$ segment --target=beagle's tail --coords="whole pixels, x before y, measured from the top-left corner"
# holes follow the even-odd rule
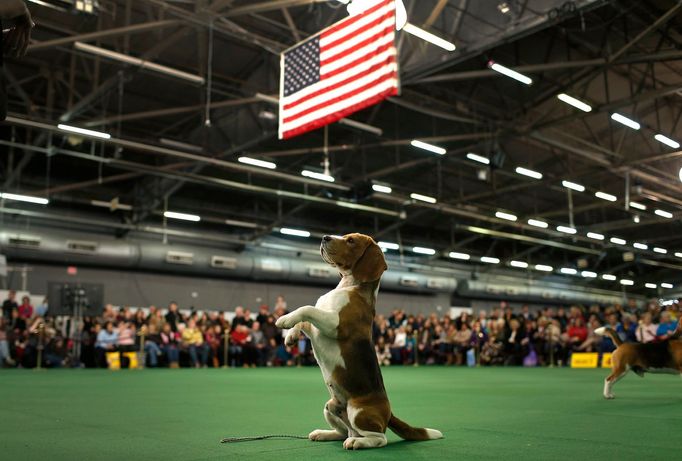
[[[616,331],[611,328],[605,327],[600,327],[593,331],[598,335],[602,336],[606,335],[609,336],[616,346],[618,347],[623,343]]]
[[[396,416],[392,414],[388,422],[388,427],[400,437],[406,440],[420,441],[438,439],[443,438],[443,434],[439,431],[435,429],[423,428],[417,428],[413,427],[396,417]]]

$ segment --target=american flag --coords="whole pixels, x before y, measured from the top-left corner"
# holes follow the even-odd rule
[[[279,139],[285,139],[305,133],[337,121],[355,112],[368,107],[398,93],[398,76],[397,53],[395,45],[396,10],[395,0],[363,0],[372,5],[361,14],[349,17],[333,25],[314,36],[282,53],[281,58],[281,72],[279,122]]]

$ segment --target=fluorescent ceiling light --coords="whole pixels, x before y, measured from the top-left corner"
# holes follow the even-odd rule
[[[678,174],[680,180],[682,183],[682,167],[681,167]]]
[[[502,219],[510,221],[515,221],[518,219],[515,215],[508,213],[500,211],[497,211],[495,214],[496,217]]]
[[[596,278],[598,274],[592,271],[582,271],[581,274],[582,277],[589,278]]]
[[[617,197],[613,195],[599,191],[595,193],[595,197],[608,201],[613,202],[617,201]]]
[[[197,222],[201,220],[200,216],[191,214],[168,211],[163,212],[164,217],[168,218],[188,221]]]
[[[677,257],[682,258],[682,252],[676,252],[673,254]]]
[[[433,197],[428,196],[416,193],[411,193],[410,196],[412,199],[434,204],[437,202],[437,199]]]
[[[632,245],[636,248],[642,250],[646,250],[648,249],[648,245],[637,242],[636,242]]]
[[[533,81],[531,78],[495,62],[491,61],[488,64],[491,69],[495,71],[518,81],[527,85],[531,85]]]
[[[610,242],[616,244],[622,245],[626,245],[626,240],[616,237],[612,237],[611,239],[610,237]]]
[[[536,179],[542,179],[543,176],[542,173],[522,167],[517,167],[515,170],[518,174],[522,175]]]
[[[563,274],[571,275],[575,275],[577,274],[577,270],[573,268],[561,268],[560,271]]]
[[[391,250],[399,250],[399,245],[395,243],[385,242],[381,241],[377,244],[382,248],[383,248]]]
[[[19,194],[7,193],[0,193],[0,198],[8,200],[18,201],[31,203],[45,205],[49,204],[49,200],[45,198],[23,195]]]
[[[656,289],[657,287],[657,285],[653,283],[645,283],[645,287],[651,289]]]
[[[435,153],[439,155],[443,155],[447,153],[447,149],[427,143],[417,140],[412,140],[411,143],[412,146]]]
[[[669,283],[661,283],[660,285],[662,288],[671,289],[673,288],[673,285]]]
[[[433,34],[410,23],[406,23],[402,29],[404,31],[419,38],[442,48],[449,52],[456,50],[456,45]]]
[[[620,282],[620,284],[630,286],[634,285],[634,282],[632,280],[626,279],[621,279]]]
[[[673,214],[667,211],[657,209],[653,212],[657,215],[666,218],[671,219],[673,218]]]
[[[312,171],[308,170],[303,170],[301,173],[302,176],[307,177],[318,180],[328,182],[332,182],[332,184],[335,180],[332,176],[322,173]]]
[[[534,266],[536,270],[541,271],[547,272],[551,272],[553,271],[553,267],[548,265],[538,264]]]
[[[557,95],[558,99],[574,107],[585,112],[589,112],[593,109],[591,106],[575,98],[564,93]]]
[[[388,186],[376,184],[372,184],[372,189],[376,192],[384,193],[387,194],[391,194],[392,192],[392,188]]]
[[[654,247],[653,250],[654,252],[662,254],[667,254],[667,249],[666,249],[659,247]]]
[[[530,219],[526,222],[530,225],[535,227],[544,228],[548,228],[549,224],[546,222],[535,219]]]
[[[526,268],[530,265],[528,263],[521,261],[512,260],[511,262],[510,260],[510,264],[512,267],[521,268]]]
[[[589,232],[586,234],[588,238],[589,238],[597,240],[604,240],[605,238],[606,237],[602,234],[591,232]]]
[[[238,160],[241,163],[247,164],[259,167],[270,169],[276,169],[276,164],[272,162],[265,161],[248,157],[239,157]]]
[[[618,278],[614,275],[610,274],[603,274],[602,277],[605,280],[610,281],[614,281]]]
[[[427,255],[435,255],[436,251],[437,250],[429,248],[423,247],[413,247],[412,250],[415,253]]]
[[[644,211],[647,209],[646,205],[636,202],[629,202],[629,206],[633,208],[635,208]]]
[[[111,135],[107,133],[82,128],[68,125],[64,124],[58,124],[58,129],[69,132],[83,135],[93,137],[104,139],[110,139]]]
[[[618,113],[614,113],[611,115],[611,119],[626,126],[635,130],[639,130],[640,129],[640,125],[639,123],[624,116]]]
[[[159,73],[189,81],[198,84],[202,85],[206,82],[203,77],[185,72],[172,68],[147,61],[127,55],[81,42],[74,42],[75,49],[128,64]]]
[[[449,255],[449,257],[453,259],[466,260],[470,260],[470,255],[465,253],[455,252],[450,252]]]
[[[311,233],[307,231],[303,230],[296,229],[290,228],[281,228],[280,231],[281,234],[300,237],[310,237]]]
[[[661,134],[656,134],[655,137],[656,140],[674,149],[678,149],[680,147],[680,143]]]
[[[480,258],[480,260],[481,262],[491,264],[499,264],[500,260],[497,258],[484,256]]]
[[[575,234],[577,231],[576,229],[571,227],[565,226],[558,226],[557,225],[556,230],[563,233],[571,234]]]
[[[473,153],[467,153],[467,158],[473,161],[487,165],[489,165],[491,161],[487,158],[477,154]]]
[[[585,187],[579,184],[564,180],[562,183],[563,187],[574,190],[579,192],[583,192],[585,191]]]

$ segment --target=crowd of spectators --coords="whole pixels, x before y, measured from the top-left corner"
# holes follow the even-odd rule
[[[314,365],[315,361],[309,340],[302,334],[297,343],[290,347],[283,343],[286,332],[276,327],[275,320],[288,312],[286,301],[279,295],[273,308],[262,304],[255,313],[238,306],[233,312],[182,310],[172,301],[165,310],[154,306],[137,309],[107,305],[100,316],[83,318],[79,324],[67,317],[52,317],[46,302],[34,309],[27,296],[18,303],[14,292],[10,292],[8,299],[3,302],[0,323],[0,366],[30,368],[39,365],[49,367],[75,366],[88,367],[107,367],[112,352],[119,353],[125,367],[125,352],[142,352],[146,367],[246,367]],[[488,311],[482,309],[474,314],[463,312],[457,316],[410,314],[396,309],[389,315],[377,315],[373,327],[373,337],[378,361],[382,365],[489,365],[526,366],[567,365],[573,352],[610,352],[616,347],[609,338],[596,335],[594,329],[606,325],[614,329],[623,341],[649,342],[666,340],[676,334],[676,327],[682,313],[678,302],[665,307],[654,301],[638,307],[633,300],[624,305],[553,307],[533,309],[526,305],[513,310],[505,301]]]

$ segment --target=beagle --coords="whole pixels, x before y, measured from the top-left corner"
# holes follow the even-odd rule
[[[602,336],[608,335],[617,347],[612,356],[612,372],[605,380],[603,394],[605,399],[613,399],[614,395],[612,391],[614,384],[625,376],[631,370],[641,377],[646,373],[659,373],[678,374],[682,373],[682,341],[675,339],[679,337],[682,324],[682,319],[671,338],[663,341],[644,343],[624,343],[613,329],[606,327],[596,328],[595,333]]]
[[[324,417],[333,430],[314,429],[309,435],[311,441],[344,441],[343,446],[346,450],[383,447],[388,443],[385,433],[388,427],[402,438],[408,440],[425,440],[443,438],[442,433],[436,429],[415,428],[395,417],[392,413],[372,341],[372,325],[375,314],[375,306],[381,276],[387,267],[382,250],[371,237],[356,233],[343,236],[324,236],[319,250],[323,260],[338,269],[342,278],[337,287],[319,298],[315,306],[303,306],[277,320],[276,325],[281,328],[290,328],[285,339],[287,346],[295,343],[301,331],[310,338],[315,356],[318,362],[331,397],[324,407]]]

